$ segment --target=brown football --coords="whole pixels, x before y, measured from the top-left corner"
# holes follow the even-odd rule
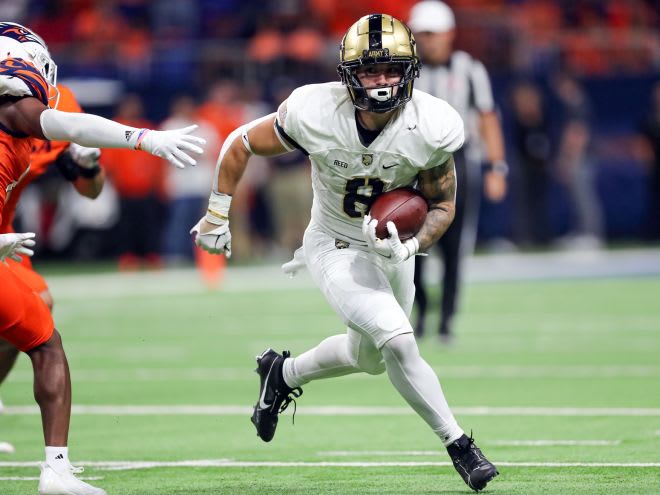
[[[378,238],[383,239],[389,236],[386,225],[388,221],[392,221],[397,228],[401,241],[406,240],[414,236],[422,226],[425,220],[428,210],[428,206],[426,201],[417,190],[407,187],[392,190],[382,194],[376,198],[369,211],[370,216],[378,220],[378,224],[376,228],[376,234]]]

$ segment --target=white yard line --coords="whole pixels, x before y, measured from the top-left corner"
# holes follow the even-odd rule
[[[220,468],[241,467],[310,467],[314,468],[323,467],[359,467],[368,468],[391,467],[444,467],[453,466],[451,462],[444,461],[440,462],[338,462],[320,461],[316,462],[296,461],[283,462],[277,461],[239,461],[227,459],[210,460],[160,461],[88,461],[76,462],[76,464],[95,469],[109,471],[183,467],[216,467]],[[646,463],[592,462],[509,462],[496,460],[495,463],[499,466],[514,467],[580,467],[592,468],[609,467],[634,468],[660,468],[660,462]],[[41,463],[30,461],[26,462],[0,462],[0,468],[23,468],[36,467]]]
[[[363,456],[409,456],[419,456],[423,457],[430,456],[446,455],[446,452],[430,450],[431,451],[397,451],[375,450],[369,451],[320,451],[315,454],[321,457],[349,457],[354,456],[358,457]]]
[[[487,378],[491,379],[530,378],[550,378],[559,379],[616,377],[621,378],[660,378],[660,366],[650,365],[604,365],[592,366],[588,365],[544,366],[525,365],[465,366],[437,366],[433,368],[442,379],[468,379]],[[195,367],[178,370],[170,368],[96,369],[77,368],[72,370],[72,376],[75,383],[87,382],[96,383],[124,381],[139,382],[148,382],[235,381],[239,380],[254,382],[254,375],[251,370],[244,367],[210,368]],[[16,382],[33,383],[33,374],[31,370],[23,369],[12,372],[11,380]],[[373,378],[366,374],[355,374],[345,378],[351,380],[365,380]]]
[[[488,443],[491,445],[502,446],[582,446],[616,446],[621,444],[621,440],[501,440]]]
[[[0,481],[39,481],[40,477],[27,477],[10,476],[6,477],[0,477]],[[102,480],[105,478],[101,476],[85,477],[78,477],[77,478],[84,481],[95,481]]]
[[[597,447],[606,446],[616,446],[622,443],[618,440],[507,440],[483,441],[478,442],[483,445],[502,446],[531,446],[535,447],[552,446],[593,446]],[[428,456],[445,455],[444,451],[436,450],[438,451],[413,450],[409,451],[383,450],[355,451],[348,450],[346,451],[339,450],[337,451],[323,451],[317,452],[317,456],[344,457],[349,457],[354,456],[358,457],[371,456]]]
[[[597,417],[660,417],[660,408],[615,408],[545,407],[500,407],[479,406],[475,407],[454,407],[453,412],[458,415],[471,416],[556,416]],[[101,415],[134,416],[148,415],[217,416],[238,416],[252,413],[252,407],[237,405],[155,405],[151,406],[141,405],[73,405],[72,412],[76,415]],[[388,416],[415,415],[414,411],[407,407],[371,406],[337,406],[302,406],[298,408],[299,414],[314,416]],[[5,406],[5,415],[33,415],[40,414],[38,406]]]

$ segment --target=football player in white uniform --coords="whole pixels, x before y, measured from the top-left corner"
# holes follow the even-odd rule
[[[311,162],[314,198],[311,221],[295,258],[304,261],[328,301],[347,325],[346,333],[329,337],[316,347],[295,358],[268,349],[256,359],[261,380],[260,395],[252,417],[259,436],[267,442],[273,438],[279,414],[302,392],[301,386],[312,380],[362,372],[373,374],[387,373],[394,387],[440,438],[465,482],[477,492],[499,473],[458,425],[445,400],[438,378],[419,352],[409,319],[414,293],[414,256],[430,248],[446,230],[454,217],[456,183],[452,153],[463,145],[463,122],[455,110],[444,101],[412,88],[420,68],[413,36],[406,25],[386,14],[373,14],[359,19],[348,31],[342,40],[338,70],[342,81],[298,87],[276,112],[235,130],[222,148],[207,213],[192,230],[198,245],[210,252],[231,255],[231,237],[228,217],[231,199],[251,155],[275,155],[298,149],[307,154]],[[382,240],[375,236],[376,221],[368,216],[369,207],[379,193],[414,184],[429,202],[429,213],[418,235],[401,243],[395,225],[388,222],[389,237]]]

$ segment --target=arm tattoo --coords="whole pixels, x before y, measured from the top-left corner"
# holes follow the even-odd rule
[[[419,190],[429,203],[429,210],[425,222],[420,230],[416,235],[420,245],[420,252],[428,250],[447,230],[454,218],[455,212],[456,178],[453,156],[444,163],[434,168],[420,172],[419,177]]]

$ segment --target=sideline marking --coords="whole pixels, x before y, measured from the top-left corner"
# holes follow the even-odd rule
[[[498,440],[489,443],[490,445],[505,446],[614,446],[622,444],[620,440]]]
[[[453,407],[453,411],[456,415],[473,416],[566,416],[589,417],[660,417],[660,408],[620,408],[540,407],[500,407],[479,406],[475,407]],[[153,415],[214,416],[237,416],[252,414],[252,407],[233,405],[158,405],[152,406],[130,405],[72,405],[72,413],[76,415],[108,415],[131,416]],[[410,407],[370,406],[337,406],[302,406],[298,408],[300,413],[311,416],[376,416],[417,415]],[[5,415],[40,415],[38,406],[5,406]]]
[[[182,467],[216,467],[220,468],[227,467],[363,467],[369,468],[390,467],[444,467],[453,466],[452,462],[335,462],[321,461],[317,462],[295,461],[286,462],[270,461],[238,461],[226,459],[218,459],[214,460],[160,461],[80,461],[75,464],[91,468],[108,471],[133,470],[159,468]],[[580,467],[597,468],[601,467],[644,468],[660,468],[660,462],[650,463],[583,462],[505,462],[495,460],[496,465],[511,467]],[[32,467],[37,467],[41,462],[0,462],[0,467],[11,467],[15,468]]]
[[[9,477],[0,477],[0,481],[38,481],[41,479],[38,477],[25,477],[11,476]],[[85,481],[95,481],[102,480],[106,477],[100,476],[93,476],[89,477],[77,477],[77,479]]]
[[[480,441],[480,444],[495,446],[596,446],[616,446],[621,444],[621,440],[498,440],[493,441]],[[424,450],[396,451],[379,450],[361,451],[337,450],[339,451],[323,451],[317,452],[317,456],[339,456],[343,457],[356,456],[427,456],[446,455],[445,451]]]

